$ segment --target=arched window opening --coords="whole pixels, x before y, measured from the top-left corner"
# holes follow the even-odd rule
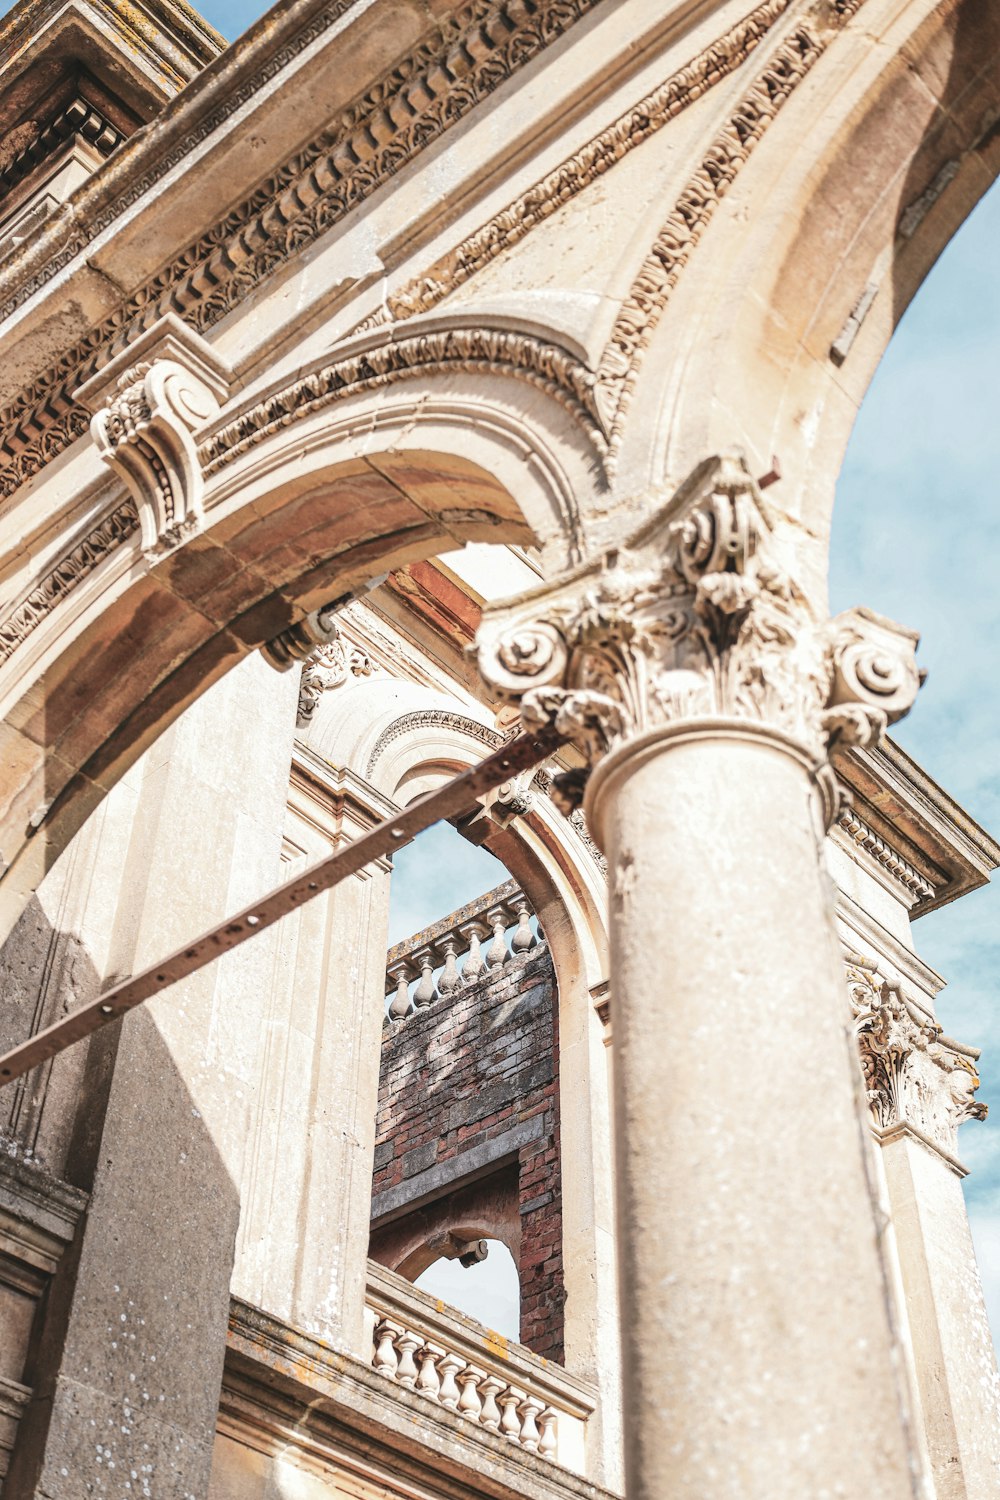
[[[438,825],[394,856],[383,1037],[376,1130],[370,1251],[372,1259],[485,1326],[555,1361],[563,1358],[563,1300],[561,1173],[559,1153],[558,1006],[554,964],[527,895],[498,860],[447,825]]]
[[[508,1247],[499,1240],[480,1239],[474,1243],[486,1253],[466,1266],[462,1257],[440,1257],[416,1278],[414,1285],[507,1338],[518,1341],[520,1328],[520,1281],[516,1264]]]
[[[913,712],[892,731],[894,738],[993,835],[1000,831],[1000,790],[994,747],[1000,742],[1000,672],[996,650],[1000,619],[996,566],[1000,551],[1000,516],[996,477],[1000,463],[1000,424],[995,413],[1000,356],[1000,281],[996,274],[996,245],[1000,235],[1000,188],[987,194],[946,249],[899,324],[859,413],[838,486],[831,543],[831,606],[834,611],[862,602],[921,631],[920,658],[929,675]],[[1000,1220],[996,1208],[1000,1172],[1000,1031],[994,998],[1000,957],[1000,893],[994,883],[920,919],[919,951],[950,982],[938,1001],[938,1016],[947,1034],[982,1044],[980,1098],[990,1106],[990,1119],[962,1133],[962,1158],[971,1171],[963,1184],[995,1339],[1000,1343]]]

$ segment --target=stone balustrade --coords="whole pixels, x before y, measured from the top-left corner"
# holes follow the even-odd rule
[[[385,994],[393,997],[388,1005],[388,1019],[396,1023],[442,999],[448,998],[464,987],[537,949],[544,940],[540,930],[532,926],[533,908],[516,882],[509,880],[415,935],[393,946],[387,954]]]
[[[419,1393],[438,1406],[519,1447],[581,1475],[586,1475],[586,1425],[596,1406],[596,1392],[588,1384],[453,1309],[446,1308],[401,1277],[370,1261],[365,1313],[372,1342],[372,1365],[384,1377]]]

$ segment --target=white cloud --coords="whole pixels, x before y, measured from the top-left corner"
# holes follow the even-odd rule
[[[995,247],[1000,234],[1000,193],[990,192],[939,261],[896,332],[859,415],[838,490],[832,542],[831,599],[834,610],[863,602],[922,631],[921,658],[930,675],[913,712],[894,732],[900,743],[992,833],[1000,829],[1000,499],[1000,431],[996,394],[1000,384],[1000,281],[995,272]],[[980,1096],[992,1105],[990,1121],[964,1125],[959,1146],[971,1169],[966,1191],[996,1339],[1000,1334],[1000,938],[1000,888],[995,886],[921,919],[914,932],[918,950],[949,982],[938,1007],[945,1031],[982,1049]]]
[[[510,878],[506,869],[492,854],[471,844],[446,823],[440,823],[427,830],[394,856],[394,868],[390,890],[390,944],[407,938],[447,916],[463,905]]]

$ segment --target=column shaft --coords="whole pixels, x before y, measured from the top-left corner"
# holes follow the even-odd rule
[[[634,739],[597,766],[588,795],[589,817],[609,856],[627,1482],[630,1500],[802,1500],[803,1496],[902,1497],[920,1493],[907,1435],[907,1404],[877,1226],[842,969],[833,930],[809,763],[787,738],[751,724],[694,721]]]

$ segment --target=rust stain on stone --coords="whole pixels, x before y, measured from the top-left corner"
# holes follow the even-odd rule
[[[508,1339],[494,1330],[488,1329],[483,1343],[486,1351],[498,1358],[505,1360],[509,1359]]]

